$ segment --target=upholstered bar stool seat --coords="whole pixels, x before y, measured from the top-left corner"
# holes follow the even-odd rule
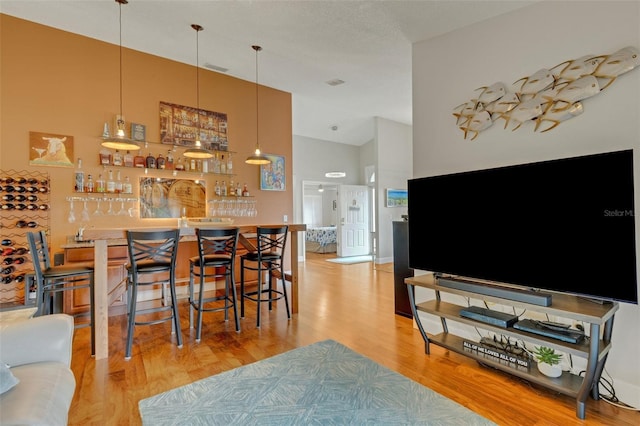
[[[179,229],[171,229],[160,231],[127,231],[127,238],[129,255],[128,274],[128,289],[127,293],[128,303],[128,328],[125,355],[125,359],[131,359],[134,330],[136,325],[151,325],[172,321],[172,332],[176,333],[177,347],[182,348],[182,339],[177,302],[175,275],[179,235]],[[140,287],[154,288],[160,286],[162,294],[162,305],[145,308],[138,307],[138,291]],[[165,293],[166,284],[169,289],[169,297]],[[169,314],[159,314],[166,312]]]
[[[240,331],[239,317],[236,306],[237,300],[235,278],[235,258],[239,233],[239,228],[223,228],[205,229],[195,228],[198,243],[199,255],[190,258],[190,273],[189,292],[190,314],[190,325],[193,326],[193,315],[196,310],[198,314],[196,332],[196,342],[201,341],[202,323],[202,316],[204,312],[224,311],[224,320],[229,321],[229,309],[233,310],[236,332]],[[205,292],[206,278],[213,278],[215,284],[215,279],[224,277],[224,293],[219,295],[214,287],[214,295],[206,297]],[[195,295],[195,278],[199,278],[199,289],[197,299]]]
[[[91,327],[91,354],[95,356],[95,315],[94,292],[94,269],[90,266],[69,266],[63,265],[55,266],[51,265],[50,255],[45,231],[26,233],[33,264],[36,288],[36,306],[37,310],[35,316],[47,315],[61,312],[54,305],[57,297],[63,297],[64,292],[89,289],[89,322],[79,322],[75,323],[76,328]],[[85,314],[77,314],[74,318],[83,317]]]
[[[257,302],[257,314],[256,327],[260,327],[262,303],[267,303],[270,312],[274,302],[284,298],[287,318],[291,318],[286,287],[284,264],[284,257],[288,232],[288,226],[284,226],[258,226],[256,230],[256,243],[257,249],[241,256],[241,317],[244,317],[244,309],[245,299]],[[257,289],[253,291],[246,290],[245,275],[245,270],[257,271],[258,275]],[[274,277],[273,271],[278,271],[282,281],[282,289],[278,290]],[[267,273],[267,287],[263,285],[263,273]]]

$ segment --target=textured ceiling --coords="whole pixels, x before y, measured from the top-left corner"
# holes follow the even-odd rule
[[[122,43],[125,47],[190,64],[196,65],[195,32],[189,25],[196,23],[205,27],[199,34],[199,62],[202,67],[211,65],[228,69],[227,74],[244,80],[255,81],[255,54],[250,45],[257,44],[264,48],[259,55],[259,83],[291,93],[293,101],[293,135],[356,145],[366,143],[374,137],[373,118],[380,117],[408,124],[412,124],[411,83],[411,44],[529,5],[536,1],[419,1],[347,1],[259,0],[249,1],[129,0],[129,4],[122,6]],[[118,5],[114,0],[22,0],[18,1],[0,0],[0,12],[6,14],[115,44],[119,44]],[[335,79],[346,81],[342,85],[330,86],[326,82]]]

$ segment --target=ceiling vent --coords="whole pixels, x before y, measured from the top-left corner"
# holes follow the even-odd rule
[[[331,86],[337,86],[345,83],[346,82],[340,79],[333,79],[328,81],[325,83]]]
[[[204,67],[218,72],[225,73],[228,71],[228,68],[226,68],[212,64],[207,62],[207,63],[204,64]]]

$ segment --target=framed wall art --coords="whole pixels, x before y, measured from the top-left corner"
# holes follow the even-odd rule
[[[29,164],[35,166],[47,166],[70,167],[74,167],[74,140],[73,136],[55,134],[38,132],[29,132]]]
[[[265,154],[265,156],[271,160],[271,164],[261,165],[260,168],[260,189],[270,191],[285,191],[286,187],[285,164],[285,157],[283,156]]]
[[[408,191],[404,189],[386,189],[386,207],[408,207]]]
[[[206,205],[206,189],[205,182],[196,180],[180,179],[152,178],[144,177],[140,179],[140,218],[179,218],[184,215],[187,217],[203,217],[207,216]]]
[[[199,131],[202,147],[209,150],[228,151],[227,128],[227,115],[224,113],[215,112],[184,106],[162,102],[160,102],[160,132],[161,142],[165,144],[184,146],[194,146]]]

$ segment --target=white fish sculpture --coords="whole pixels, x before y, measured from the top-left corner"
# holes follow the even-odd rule
[[[504,128],[506,129],[512,121],[518,124],[511,130],[513,131],[517,130],[524,123],[542,115],[544,110],[543,105],[549,102],[539,98],[533,98],[520,103],[512,110],[502,114],[499,118],[505,118],[505,123]]]
[[[475,90],[482,90],[482,91],[477,100],[478,103],[485,105],[495,101],[503,97],[507,93],[507,89],[504,83],[499,82],[489,86],[484,86]]]
[[[586,55],[577,59],[563,62],[550,69],[554,75],[557,83],[568,82],[574,81],[586,75],[590,75],[595,71],[599,64],[604,61],[604,57],[595,57],[592,55]],[[558,70],[555,73],[554,70]]]
[[[513,86],[522,81],[522,83],[516,93],[521,97],[529,95],[532,96],[552,86],[555,82],[555,78],[552,72],[547,69],[540,69],[531,76],[522,78],[513,83]]]
[[[568,106],[564,106],[556,107],[556,103],[551,103],[547,109],[541,116],[534,119],[535,123],[534,131],[536,131],[544,124],[549,122],[553,124],[540,131],[542,132],[540,133],[548,131],[554,128],[564,121],[574,117],[583,113],[584,109],[581,102],[576,102]]]
[[[470,140],[475,140],[480,132],[491,126],[493,123],[490,113],[487,111],[478,111],[474,116],[470,117],[469,121],[459,128],[464,131],[464,138],[466,139],[469,133],[473,133],[475,135]]]
[[[619,76],[631,70],[640,65],[640,51],[634,47],[625,47],[610,55],[606,56],[599,56],[595,58],[602,58],[603,60],[591,74],[600,79],[609,80],[601,89],[602,90],[606,89]]]
[[[565,84],[551,96],[543,94],[542,97],[555,102],[563,102],[569,106],[574,103],[588,98],[598,94],[601,90],[597,79],[591,75],[580,77],[580,78],[572,82]]]
[[[496,100],[485,106],[485,110],[489,111],[493,116],[499,117],[500,114],[505,113],[515,108],[520,102],[518,95],[512,92],[508,92],[501,98]]]
[[[456,118],[456,125],[460,125],[469,121],[469,119],[475,115],[478,111],[478,108],[482,109],[481,108],[476,100],[471,100],[454,108],[454,112],[453,114]]]

